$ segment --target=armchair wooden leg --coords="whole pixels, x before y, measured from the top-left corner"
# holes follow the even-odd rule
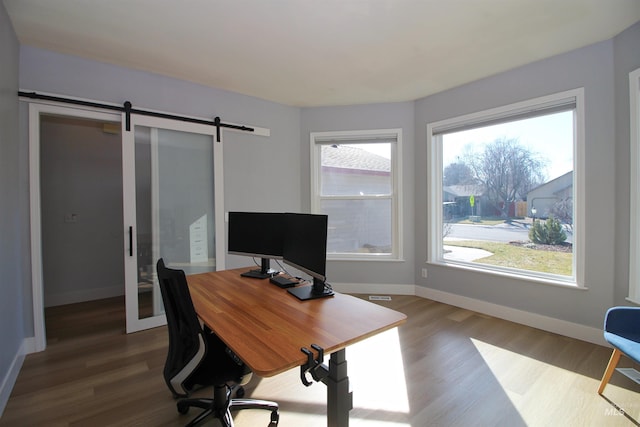
[[[600,385],[598,389],[598,394],[602,394],[613,373],[613,372],[617,365],[622,354],[621,350],[614,349],[609,362],[602,378]]]

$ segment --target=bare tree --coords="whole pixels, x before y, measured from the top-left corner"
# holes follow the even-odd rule
[[[510,203],[521,199],[532,189],[544,182],[545,175],[546,161],[523,145],[519,144],[518,140],[501,138],[485,146],[484,151],[480,153],[472,151],[466,151],[464,160],[473,172],[474,176],[486,189],[488,199],[500,212],[502,217],[508,217]]]

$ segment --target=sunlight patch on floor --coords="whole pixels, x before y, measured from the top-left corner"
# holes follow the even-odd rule
[[[279,427],[296,427],[300,426],[311,427],[326,427],[327,423],[326,415],[322,414],[311,414],[295,412],[285,412],[281,411],[280,416]],[[264,426],[269,422],[270,416],[268,412],[256,410],[243,410],[233,414],[234,424],[239,427],[244,426]],[[217,422],[211,426],[220,427]]]
[[[541,415],[548,419],[552,419],[561,424],[566,416],[565,405],[582,406],[596,414],[606,416],[613,407],[603,399],[599,398],[596,391],[599,380],[578,373],[472,338],[472,342],[508,398],[526,422],[540,421]],[[607,392],[612,393],[623,389],[609,383]],[[565,421],[579,422],[574,419]],[[538,396],[534,400],[531,396]]]
[[[354,408],[364,408],[396,413],[409,413],[410,409],[405,374],[398,329],[394,328],[369,338],[347,348],[347,357],[349,374],[354,403]]]

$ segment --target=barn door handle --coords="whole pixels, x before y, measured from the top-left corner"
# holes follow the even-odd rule
[[[131,225],[129,228],[129,256],[132,257],[133,257],[133,228]]]

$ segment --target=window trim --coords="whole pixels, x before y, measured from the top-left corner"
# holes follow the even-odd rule
[[[584,272],[584,253],[585,183],[584,172],[585,168],[584,95],[584,87],[570,90],[528,100],[434,122],[427,123],[426,128],[427,150],[429,158],[427,180],[427,263],[466,269],[546,284],[558,285],[575,288],[585,289]],[[573,193],[574,207],[573,276],[569,277],[538,272],[486,265],[468,262],[444,259],[442,229],[442,172],[443,168],[442,145],[435,140],[437,136],[455,129],[472,126],[478,128],[480,123],[494,124],[503,119],[507,121],[519,119],[527,115],[536,116],[539,111],[553,111],[555,107],[571,104],[575,102],[574,123],[574,184]]]
[[[629,229],[634,231],[630,233],[629,250],[629,287],[627,300],[640,305],[640,266],[637,265],[640,258],[640,230],[637,229],[640,225],[640,199],[637,193],[640,189],[640,78],[640,67],[629,74],[630,106],[630,191],[629,195],[630,205],[630,219]]]
[[[391,178],[392,182],[390,200],[391,198],[391,217],[392,248],[390,254],[348,253],[327,253],[327,260],[354,261],[403,261],[402,184],[401,166],[402,152],[402,128],[397,128],[386,129],[310,132],[310,189],[311,213],[321,213],[320,209],[321,199],[340,199],[342,196],[321,196],[320,192],[321,180],[321,156],[320,152],[321,146],[336,142],[347,144],[382,142],[391,142]],[[372,199],[376,197],[365,197],[363,199]]]

